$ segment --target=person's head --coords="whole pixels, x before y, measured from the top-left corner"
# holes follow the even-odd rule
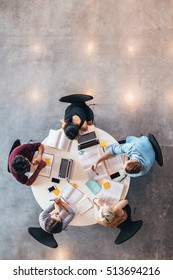
[[[141,172],[141,163],[135,159],[129,159],[131,160],[127,160],[124,165],[124,169],[127,173],[132,174],[136,174]]]
[[[45,226],[45,230],[48,232],[53,234],[54,233],[58,233],[62,231],[62,221],[59,215],[59,212],[57,211],[52,211],[49,215],[49,216],[46,221]]]
[[[79,127],[75,124],[70,123],[66,124],[66,125],[64,129],[64,132],[67,138],[71,140],[77,139],[77,138],[79,134]]]
[[[106,224],[110,223],[114,220],[116,216],[112,208],[107,205],[103,205],[103,207],[101,207],[100,218],[100,220]]]
[[[19,156],[15,156],[13,160],[11,165],[13,170],[16,174],[23,174],[29,172],[31,163],[30,162],[29,160],[21,155],[17,155]]]

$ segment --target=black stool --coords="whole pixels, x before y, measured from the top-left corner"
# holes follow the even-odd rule
[[[60,102],[73,103],[80,103],[88,101],[93,99],[94,98],[90,95],[82,94],[71,94],[73,95],[68,95],[60,98],[59,100]]]
[[[8,159],[10,155],[15,148],[21,145],[21,143],[19,139],[15,140],[15,141],[12,146],[10,151],[9,154]],[[7,163],[7,169],[10,174],[10,172],[9,167]]]
[[[159,144],[154,136],[154,134],[153,136],[150,132],[148,135],[148,138],[152,145],[155,152],[155,156],[156,162],[157,162],[159,166],[163,166],[163,158],[161,149]]]
[[[29,227],[28,230],[29,234],[39,242],[46,246],[50,247],[51,248],[57,248],[58,246],[58,244],[55,239],[53,235],[54,234],[50,234],[43,230],[42,228],[38,227]]]
[[[125,206],[124,209],[126,212],[128,216],[128,218],[121,224],[117,227],[121,230],[119,234],[115,240],[115,244],[119,245],[120,244],[126,241],[136,234],[139,229],[140,229],[143,224],[143,221],[141,220],[136,221],[132,221],[131,216],[131,209],[129,205],[129,204]]]

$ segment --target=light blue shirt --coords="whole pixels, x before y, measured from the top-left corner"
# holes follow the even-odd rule
[[[126,142],[125,144],[111,145],[108,150],[109,153],[113,156],[119,155],[121,154],[125,154],[130,158],[128,159],[133,158],[137,160],[141,163],[141,172],[136,174],[130,174],[125,172],[128,176],[132,177],[136,177],[141,176],[145,174],[149,171],[153,164],[155,160],[155,153],[151,143],[150,142],[148,138],[149,137],[144,136],[138,137],[133,136],[129,136],[126,138]]]

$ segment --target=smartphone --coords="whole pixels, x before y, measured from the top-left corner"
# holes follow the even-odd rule
[[[118,172],[111,174],[110,177],[112,179],[114,179],[120,176],[120,173]]]
[[[60,179],[56,178],[52,178],[52,180],[51,181],[55,183],[59,183],[60,181]]]
[[[49,192],[51,192],[56,189],[55,188],[54,186],[50,186],[52,187],[48,188]]]

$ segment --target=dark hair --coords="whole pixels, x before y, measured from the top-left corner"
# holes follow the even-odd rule
[[[30,169],[30,164],[28,160],[24,157],[22,155],[18,155],[20,156],[17,156],[12,160],[12,164],[11,164],[13,171],[17,174],[22,174],[28,172]]]
[[[45,223],[45,230],[48,232],[53,234],[54,233],[58,233],[62,231],[62,221],[57,221],[54,219],[50,217],[48,217]]]
[[[125,171],[130,174],[136,174],[140,172],[141,170],[141,166],[140,162],[135,162],[137,161],[133,162],[128,162],[125,168]]]
[[[64,132],[67,138],[71,139],[69,140],[73,140],[78,136],[79,132],[79,127],[75,124],[69,123],[65,126],[64,131]]]

